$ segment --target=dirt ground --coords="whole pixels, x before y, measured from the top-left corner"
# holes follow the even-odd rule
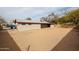
[[[15,51],[21,51],[19,50],[25,51],[29,51],[27,50],[32,51],[52,51],[50,50],[55,51],[63,50],[61,51],[68,50],[72,50],[70,51],[75,50],[79,50],[79,32],[75,30],[72,28],[48,28],[44,29],[32,30],[25,31],[11,30],[4,31],[0,31],[0,50]]]

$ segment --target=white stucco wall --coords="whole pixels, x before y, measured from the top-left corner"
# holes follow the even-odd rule
[[[30,30],[35,29],[40,29],[41,27],[41,25],[40,24],[36,24],[26,25],[19,25],[21,24],[17,25],[17,29],[20,31]]]

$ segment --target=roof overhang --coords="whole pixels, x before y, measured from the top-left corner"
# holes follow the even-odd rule
[[[15,23],[22,24],[49,24],[51,23],[45,22],[17,22]]]

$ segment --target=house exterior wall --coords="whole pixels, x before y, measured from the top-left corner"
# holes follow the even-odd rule
[[[41,29],[41,25],[39,24],[33,24],[29,25],[27,24],[25,25],[19,24],[18,23],[17,28],[19,31],[23,31],[35,29]]]

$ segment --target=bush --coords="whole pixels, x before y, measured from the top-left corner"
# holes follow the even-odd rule
[[[70,24],[66,23],[68,24],[62,24],[61,27],[67,28],[71,28],[75,26],[76,25]]]

